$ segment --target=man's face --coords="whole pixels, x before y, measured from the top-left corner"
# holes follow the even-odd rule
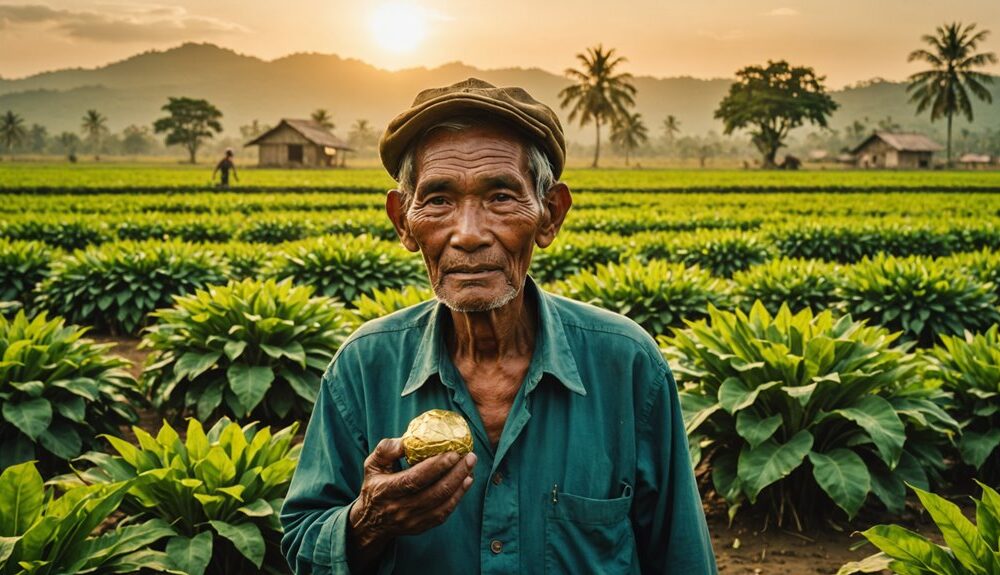
[[[501,307],[516,297],[523,285],[536,240],[548,245],[551,240],[539,237],[547,217],[535,193],[523,144],[517,135],[500,126],[481,126],[458,131],[436,130],[423,140],[415,155],[417,179],[413,196],[405,215],[409,236],[402,239],[421,251],[436,296],[451,309],[464,312],[487,311]]]

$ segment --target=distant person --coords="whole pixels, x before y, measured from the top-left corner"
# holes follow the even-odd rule
[[[239,181],[234,162],[233,163],[234,152],[230,147],[225,152],[225,156],[217,165],[213,171],[212,176],[212,180],[214,183],[216,173],[221,172],[221,178],[218,186],[224,188],[229,187],[229,172],[231,170],[236,181]]]

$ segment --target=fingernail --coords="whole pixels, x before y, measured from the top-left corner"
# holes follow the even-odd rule
[[[464,479],[463,484],[463,488],[467,489],[471,486],[473,482],[473,476],[469,476]]]
[[[457,452],[449,452],[446,457],[446,462],[450,465],[454,465],[458,460],[460,456]]]
[[[471,470],[474,466],[477,460],[475,453],[470,453],[465,456],[465,460],[467,467]]]

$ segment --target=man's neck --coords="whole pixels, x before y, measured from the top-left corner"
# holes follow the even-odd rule
[[[534,349],[537,322],[537,305],[532,297],[525,297],[526,290],[522,289],[514,299],[504,306],[487,312],[464,312],[450,311],[453,328],[447,332],[446,341],[449,353],[454,359],[473,364],[502,362],[506,359],[521,358],[531,355]]]

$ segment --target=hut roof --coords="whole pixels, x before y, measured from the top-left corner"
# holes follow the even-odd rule
[[[879,139],[897,151],[922,152],[933,152],[943,150],[942,146],[938,144],[923,134],[915,133],[901,133],[877,131],[870,136],[852,150],[852,153],[857,153],[875,139]]]
[[[990,163],[992,159],[990,155],[984,154],[966,153],[961,156],[958,161],[961,163],[981,163],[986,164]]]
[[[283,126],[287,126],[300,134],[312,143],[323,146],[342,150],[353,151],[353,149],[320,124],[312,120],[298,119],[286,119],[282,118],[278,125],[245,144],[245,146],[258,145]]]

